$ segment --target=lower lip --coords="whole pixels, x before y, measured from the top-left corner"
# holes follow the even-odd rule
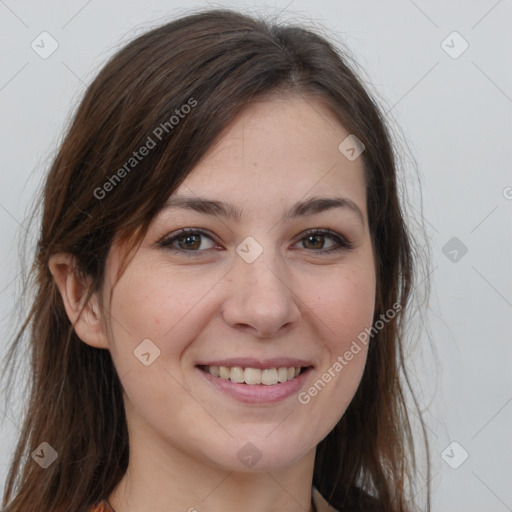
[[[254,404],[269,404],[278,402],[287,398],[299,392],[313,367],[309,367],[298,376],[291,380],[273,385],[250,385],[242,383],[237,383],[214,376],[196,367],[197,370],[205,379],[219,390],[233,397],[242,402]]]

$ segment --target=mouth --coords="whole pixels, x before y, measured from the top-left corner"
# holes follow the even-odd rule
[[[309,366],[300,367],[296,366],[286,367],[286,366],[267,368],[263,369],[251,367],[210,365],[198,365],[199,369],[215,377],[238,384],[271,386],[290,381],[296,378],[309,368]]]
[[[313,365],[306,361],[286,358],[263,362],[253,359],[239,359],[227,361],[218,361],[195,365],[204,380],[216,390],[241,402],[253,404],[270,404],[278,402],[298,393],[305,383],[313,369]]]

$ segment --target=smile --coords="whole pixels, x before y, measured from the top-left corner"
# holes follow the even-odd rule
[[[244,368],[240,366],[226,367],[228,366],[205,365],[198,367],[205,372],[213,376],[224,380],[228,380],[235,383],[251,385],[264,385],[269,386],[293,380],[301,374],[306,368],[298,366],[296,367],[278,367],[262,369],[249,367]]]
[[[238,358],[238,359],[211,361],[203,361],[195,367],[201,379],[218,392],[240,402],[257,405],[276,404],[299,393],[309,380],[314,368],[309,361],[289,358],[282,358],[270,359],[265,361],[252,358]]]

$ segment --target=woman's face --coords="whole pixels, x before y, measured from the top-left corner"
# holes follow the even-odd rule
[[[155,442],[170,454],[178,452],[203,463],[233,471],[281,469],[307,455],[327,435],[344,413],[359,384],[366,360],[366,346],[358,342],[358,351],[353,347],[358,335],[372,324],[375,295],[375,268],[366,210],[366,196],[362,157],[348,159],[338,147],[350,135],[321,104],[295,97],[254,103],[239,116],[224,135],[169,199],[182,199],[160,212],[124,273],[114,287],[108,322],[111,355],[122,383],[131,443],[139,435],[147,443]],[[122,246],[114,244],[107,260],[104,299],[106,303],[123,255]],[[327,201],[342,198],[336,207]],[[221,207],[201,201],[221,202]],[[310,204],[312,198],[325,200]],[[178,233],[186,227],[191,233]]]

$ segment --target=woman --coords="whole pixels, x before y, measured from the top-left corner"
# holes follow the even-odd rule
[[[381,113],[339,51],[317,34],[299,27],[274,25],[228,10],[198,12],[164,25],[135,39],[111,58],[88,89],[51,168],[44,187],[42,225],[33,273],[37,292],[31,312],[11,348],[11,358],[29,324],[32,373],[30,405],[9,474],[3,502],[5,512],[186,510],[315,511],[408,511],[414,509],[409,487],[414,477],[414,451],[399,373],[403,371],[402,324],[413,281],[412,243],[403,220],[397,192],[393,151]]]

